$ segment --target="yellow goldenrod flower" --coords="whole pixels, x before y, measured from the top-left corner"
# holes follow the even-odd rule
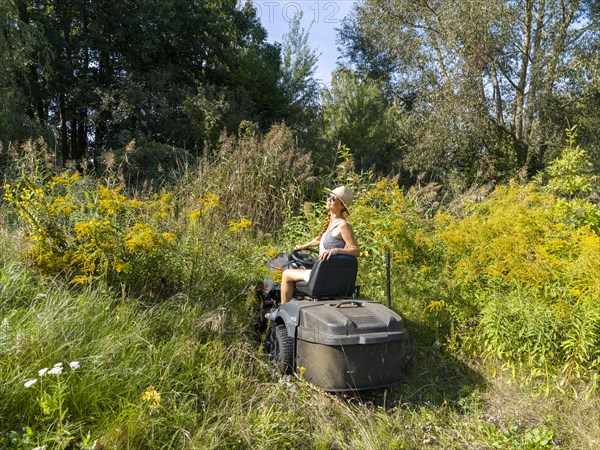
[[[75,276],[70,282],[71,284],[76,285],[91,284],[91,278],[85,275],[77,275],[79,276]]]
[[[142,201],[134,198],[129,201],[129,206],[133,208],[140,208],[144,206],[145,204],[146,203]]]
[[[148,403],[151,413],[155,413],[161,406],[161,395],[153,386],[149,386],[144,392],[141,397],[142,401]]]
[[[176,237],[175,235],[171,233],[166,232],[162,234],[163,238],[170,243],[174,243],[176,241]]]
[[[119,273],[125,273],[129,272],[131,268],[131,264],[128,262],[118,261],[114,261],[112,265],[113,265],[114,270]]]
[[[244,229],[246,229],[252,226],[252,222],[246,218],[242,218],[239,222],[232,221],[228,222],[229,228],[231,232],[237,233]]]
[[[439,300],[437,301],[432,301],[426,306],[425,311],[426,312],[437,312],[435,313],[442,311],[446,305],[445,301],[443,300]]]
[[[275,250],[271,250],[273,251],[269,251],[266,255],[267,258],[270,259],[275,258],[278,254],[279,253]]]

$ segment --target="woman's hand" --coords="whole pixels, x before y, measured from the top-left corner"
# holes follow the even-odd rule
[[[305,250],[316,246],[319,244],[319,241],[315,239],[310,242],[309,243],[296,245],[294,248],[294,252],[295,251]]]
[[[319,256],[319,259],[326,260],[327,260],[333,255],[342,253],[342,249],[338,248],[334,248],[326,250]]]

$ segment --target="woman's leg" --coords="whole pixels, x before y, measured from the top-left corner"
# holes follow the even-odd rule
[[[281,293],[281,304],[287,303],[292,297],[294,290],[295,282],[304,280],[307,269],[287,269],[282,272]]]

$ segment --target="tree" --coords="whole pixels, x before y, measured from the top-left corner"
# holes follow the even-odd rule
[[[578,136],[577,140],[588,152],[589,157],[596,173],[600,175],[600,42],[600,20],[595,20],[595,27],[591,30],[596,38],[577,48],[569,74],[568,87],[559,97],[561,108],[555,112],[555,120],[562,124],[564,129],[569,129],[575,124],[579,125],[577,131]],[[596,2],[596,15],[600,15],[600,3]]]
[[[45,118],[35,105],[39,105],[39,92],[35,91],[28,83],[28,64],[33,57],[40,44],[39,34],[36,30],[20,20],[16,4],[11,1],[0,1],[0,148],[6,148],[12,143],[23,141],[32,135],[42,134],[43,130],[34,119],[38,117],[42,126]],[[32,93],[28,99],[27,92]]]
[[[392,59],[391,74],[386,77],[399,97],[414,96],[415,146],[406,156],[405,164],[414,171],[427,170],[432,176],[443,177],[457,168],[471,178],[482,176],[490,178],[519,171],[532,175],[546,163],[548,149],[560,145],[563,127],[554,120],[558,96],[568,88],[569,73],[576,49],[593,39],[591,29],[595,20],[582,0],[491,0],[486,2],[454,0],[368,0],[356,8],[354,20],[345,22],[340,38],[347,47],[346,56],[364,71],[381,73],[379,60],[373,57],[378,51]]]
[[[387,174],[394,171],[393,161],[398,160],[398,153],[400,149],[398,142],[398,124],[400,117],[400,108],[388,101],[383,92],[382,83],[367,77],[361,78],[357,73],[339,67],[332,75],[332,87],[323,91],[322,96],[322,107],[324,134],[330,148],[335,148],[340,144],[348,147],[354,155],[357,169],[374,169]]]
[[[264,128],[285,118],[285,97],[279,85],[281,60],[278,47],[267,43],[266,35],[250,2],[241,7],[236,0],[201,2],[193,0],[125,0],[118,2],[103,0],[16,0],[2,3],[10,28],[1,35],[7,44],[0,48],[0,61],[10,60],[22,40],[20,30],[36,30],[40,42],[3,77],[3,84],[10,83],[14,110],[26,109],[30,120],[48,125],[57,130],[62,162],[90,158],[94,159],[108,149],[122,148],[134,138],[138,143],[155,142],[201,152],[208,141],[216,139],[215,127],[224,127],[234,132],[242,119],[254,120]]]
[[[307,31],[300,25],[303,15],[301,11],[291,19],[289,31],[283,36],[282,51],[281,83],[288,106],[288,125],[299,135],[301,146],[312,147],[317,145],[319,110],[319,95],[320,87],[314,76],[319,56],[315,50],[311,48],[309,40],[310,26]]]

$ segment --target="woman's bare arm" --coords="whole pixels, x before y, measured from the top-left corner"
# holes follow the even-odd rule
[[[345,248],[335,248],[327,250],[319,257],[322,259],[329,259],[329,257],[335,254],[343,254],[358,257],[360,254],[360,250],[355,238],[353,231],[350,225],[345,221],[339,226],[340,234],[345,243]]]

